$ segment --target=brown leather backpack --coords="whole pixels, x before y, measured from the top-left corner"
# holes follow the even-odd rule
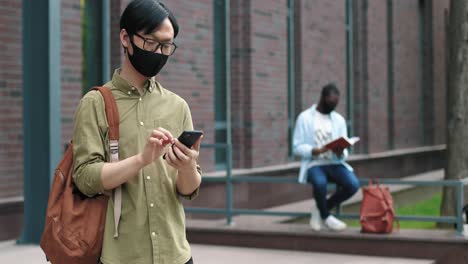
[[[369,187],[362,187],[363,197],[360,213],[361,232],[366,233],[390,233],[392,232],[395,219],[395,213],[393,199],[389,190],[388,187],[381,187],[378,181],[376,185],[372,185],[372,180],[369,181]],[[398,220],[396,220],[398,224],[399,226]]]
[[[72,144],[70,144],[56,170],[48,201],[45,226],[40,243],[40,245],[46,256],[48,261],[54,264],[93,264],[98,263],[101,254],[108,201],[108,196],[104,195],[96,195],[95,197],[89,198],[80,193],[73,183],[73,149]],[[114,98],[109,88],[103,87],[94,87],[93,90],[98,90],[103,96],[105,103],[105,109],[107,120],[109,127],[109,137],[111,141],[118,142],[119,136],[119,116],[117,106]],[[110,153],[118,153],[118,144],[116,149],[112,148]]]

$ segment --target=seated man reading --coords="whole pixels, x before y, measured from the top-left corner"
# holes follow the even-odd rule
[[[313,187],[313,192],[316,203],[316,207],[312,208],[310,225],[313,230],[319,230],[324,226],[330,230],[337,231],[345,230],[346,224],[330,214],[330,210],[351,197],[359,188],[359,183],[350,165],[344,161],[348,154],[347,150],[339,147],[331,149],[324,146],[330,142],[341,137],[347,137],[347,129],[345,120],[341,115],[334,111],[339,101],[339,89],[333,84],[329,84],[323,87],[318,105],[314,105],[300,114],[297,119],[294,131],[293,140],[293,148],[294,154],[302,157],[302,161],[299,176],[299,183],[305,183],[310,182]],[[336,192],[327,199],[327,184],[329,181],[337,184]]]

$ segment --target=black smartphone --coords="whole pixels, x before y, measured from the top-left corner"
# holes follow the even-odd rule
[[[193,131],[183,131],[183,132],[178,138],[179,141],[183,144],[189,148],[191,148],[196,141],[203,135],[203,131],[195,130],[191,130]]]
[[[195,130],[189,131],[185,130],[178,138],[178,140],[183,144],[189,148],[191,148],[196,141],[203,135],[203,131]],[[165,159],[166,155],[165,153],[163,156],[163,159]]]

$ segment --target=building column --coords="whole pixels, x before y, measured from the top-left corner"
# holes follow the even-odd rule
[[[33,0],[23,0],[23,114],[24,148],[24,226],[19,243],[39,243],[45,222],[45,215],[50,186],[55,168],[61,157],[61,124],[60,67],[61,39],[60,35],[61,9],[60,0],[37,1]]]
[[[436,128],[435,123],[435,112],[434,105],[435,101],[434,88],[434,48],[433,25],[434,24],[433,17],[433,0],[425,0],[419,2],[420,14],[420,42],[422,52],[421,53],[421,92],[422,96],[421,107],[421,141],[421,145],[433,145],[435,141],[435,132]]]
[[[368,116],[368,104],[369,100],[368,95],[369,84],[368,59],[368,25],[367,21],[368,17],[368,0],[353,1],[353,16],[354,20],[353,27],[353,42],[354,72],[352,73],[354,77],[352,100],[354,103],[353,115],[354,119],[353,126],[353,131],[350,131],[350,134],[359,136],[361,139],[360,143],[356,145],[355,152],[360,153],[368,153],[369,149],[368,144],[369,139]]]

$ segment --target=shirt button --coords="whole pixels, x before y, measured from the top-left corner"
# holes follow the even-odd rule
[[[154,204],[152,203],[151,202],[150,207],[154,207]]]
[[[134,87],[132,87],[131,90],[133,91],[137,88]]]
[[[140,103],[142,100],[141,96],[139,99]]]
[[[151,234],[153,237],[157,235],[155,234],[157,233],[153,232]]]
[[[128,95],[131,95],[131,93],[132,92],[128,91]]]
[[[146,179],[149,180],[150,180],[150,176],[147,176]]]
[[[141,121],[140,124],[142,126],[145,124]]]

